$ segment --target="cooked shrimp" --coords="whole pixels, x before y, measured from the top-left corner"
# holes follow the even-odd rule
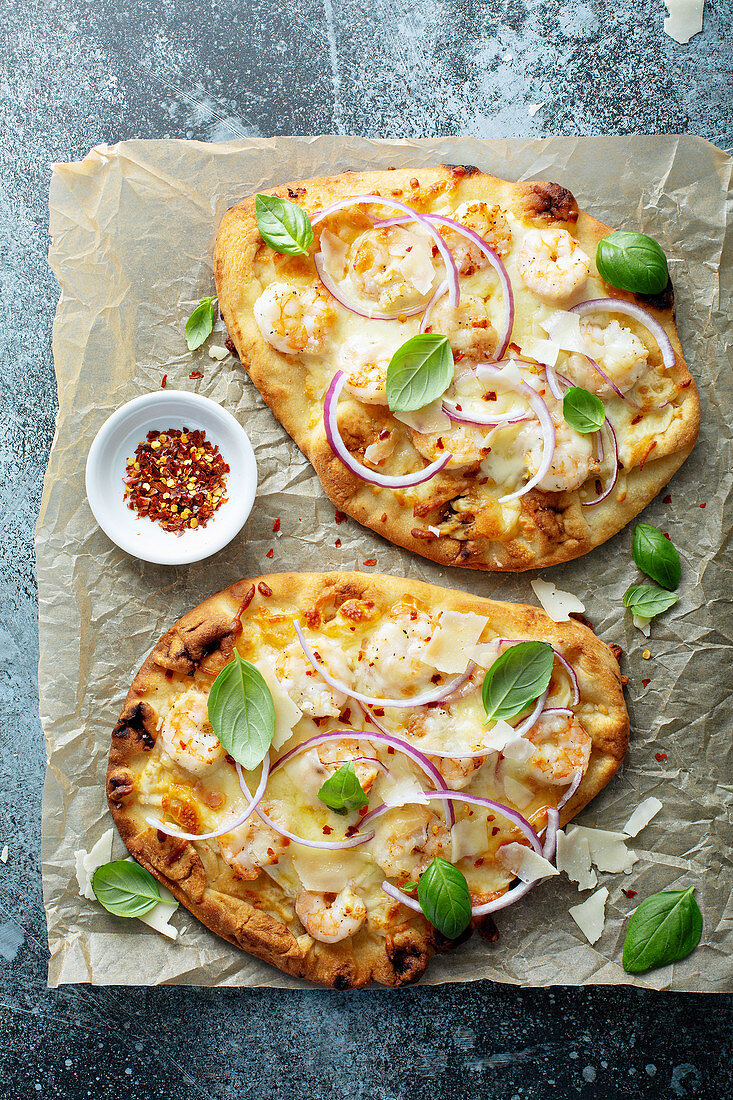
[[[470,752],[472,748],[479,748],[483,726],[473,710],[465,706],[453,708],[448,703],[411,715],[408,725],[410,738],[422,752],[426,753],[445,779],[445,785],[459,791],[467,786],[478,769],[490,758],[495,763],[496,757],[477,756],[454,760],[439,756],[432,756],[430,746],[466,746],[449,750]],[[466,683],[467,692],[476,691],[483,672],[479,672],[477,677]],[[466,696],[459,691],[454,694],[457,701]]]
[[[489,454],[491,449],[488,437],[492,429],[455,424],[448,429],[439,433],[423,434],[412,430],[412,440],[415,447],[424,457],[431,461],[441,458],[449,451],[452,456],[445,468],[449,470],[475,470]]]
[[[547,301],[561,301],[575,294],[586,282],[589,272],[590,259],[567,230],[559,229],[534,230],[527,232],[517,257],[517,270],[522,283]]]
[[[566,783],[580,767],[585,772],[589,762],[592,746],[592,740],[577,718],[564,715],[545,714],[540,716],[539,720],[524,737],[537,747],[528,760],[526,766],[538,779],[545,783],[556,784]]]
[[[177,698],[165,716],[161,730],[163,744],[169,756],[187,772],[200,776],[216,765],[224,756],[224,750],[214,732],[208,719],[207,696],[196,687],[191,687]]]
[[[537,484],[538,489],[549,492],[571,491],[580,487],[590,476],[599,472],[600,466],[594,454],[593,435],[583,435],[574,431],[562,419],[559,424],[560,416],[556,413],[557,419],[555,423],[556,442],[551,465],[547,473]],[[530,475],[535,475],[542,460],[543,445],[538,428],[533,433],[532,443],[525,453],[525,462]],[[527,437],[528,431],[523,434]]]
[[[253,814],[246,822],[237,828],[217,838],[223,858],[230,864],[239,878],[246,880],[256,879],[263,867],[277,864],[281,855],[286,849],[281,836]],[[232,821],[243,809],[237,807],[236,812],[232,810]]]
[[[359,236],[348,249],[348,269],[351,282],[357,291],[381,310],[412,307],[426,300],[434,290],[435,276],[432,241],[414,228],[393,227],[371,229]]]
[[[478,234],[501,259],[508,254],[512,245],[512,233],[505,215],[498,205],[492,206],[485,202],[477,201],[462,204],[451,216],[453,220]],[[441,227],[441,231],[454,257],[461,275],[468,276],[489,263],[477,247],[448,227]]]
[[[336,320],[336,312],[333,301],[321,285],[301,289],[279,281],[269,285],[254,305],[254,315],[261,333],[265,340],[278,350],[286,354],[300,353],[317,354],[323,350],[327,337]]]
[[[295,902],[295,912],[311,937],[316,940],[326,943],[335,943],[355,935],[361,928],[367,916],[367,909],[363,899],[348,885],[338,893],[333,900],[328,900],[333,895],[304,891],[299,892]]]
[[[381,770],[379,763],[375,757],[370,757],[367,750],[362,750],[355,739],[343,739],[337,741],[327,742],[318,746],[316,750],[321,763],[328,768],[329,774],[333,774],[340,766],[349,762],[353,762],[356,775],[363,790],[368,793]]]
[[[340,369],[349,372],[345,389],[360,401],[369,404],[387,405],[386,388],[386,376],[388,366],[397,345],[392,347],[374,337],[357,335],[346,339],[339,352],[338,363]]]
[[[346,704],[347,696],[329,686],[307,660],[298,642],[292,644],[278,656],[275,671],[284,689],[301,711],[311,717],[338,717]],[[348,681],[351,677],[351,671],[343,652],[339,647],[325,639],[320,639],[315,647],[322,660],[334,675]]]
[[[394,809],[375,823],[375,838],[370,845],[372,857],[388,877],[397,877],[407,874],[411,876],[423,872],[433,858],[450,851],[450,831],[443,820],[429,808],[424,806],[408,806]]]
[[[392,610],[388,619],[371,636],[360,651],[358,667],[363,684],[362,690],[367,694],[388,697],[422,688],[429,684],[434,670],[423,662],[421,655],[432,634],[434,624],[426,614],[404,604],[397,604]]]
[[[431,311],[428,324],[425,331],[438,333],[447,336],[457,359],[478,362],[490,358],[497,346],[497,333],[489,317],[489,309],[486,301],[480,297],[462,292],[458,306],[454,307],[449,305],[447,294],[438,301]]]
[[[648,350],[640,339],[630,330],[614,319],[605,325],[581,323],[580,330],[588,349],[588,353],[623,393],[630,390],[645,372],[647,366]],[[613,391],[583,355],[574,354],[569,356],[564,369],[573,382],[603,397],[612,396]]]

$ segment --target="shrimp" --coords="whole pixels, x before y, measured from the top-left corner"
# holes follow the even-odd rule
[[[361,929],[367,916],[367,908],[363,900],[350,886],[346,886],[334,897],[329,894],[301,891],[297,896],[295,903],[295,912],[310,936],[314,939],[324,943],[332,944],[353,936]]]
[[[517,271],[523,284],[547,301],[561,301],[575,294],[585,283],[589,274],[590,260],[578,243],[565,229],[533,230],[527,232],[517,257]]]
[[[433,669],[422,660],[421,654],[433,632],[433,622],[426,614],[404,604],[397,604],[392,610],[388,620],[377,629],[363,646],[358,656],[364,692],[388,697],[419,685],[429,684]]]
[[[258,877],[263,867],[277,864],[280,857],[286,850],[282,836],[253,815],[239,827],[217,838],[221,853],[226,862],[232,867],[239,879],[252,880]],[[242,810],[238,807],[236,811],[232,811],[232,821]]]
[[[450,830],[442,819],[425,806],[407,806],[394,809],[375,824],[375,838],[370,845],[372,857],[388,877],[418,874],[425,870],[434,857],[450,851]]]
[[[458,359],[476,362],[489,359],[495,351],[497,343],[497,332],[489,317],[489,308],[483,298],[462,292],[458,306],[454,307],[450,306],[447,295],[443,296],[432,309],[429,318],[429,323],[425,331],[439,333],[448,337],[453,351]]]
[[[545,783],[556,784],[567,783],[579,768],[585,772],[589,762],[592,746],[591,738],[575,716],[544,714],[525,736],[536,748],[526,763],[527,769],[539,780]]]
[[[388,365],[396,348],[388,345],[374,337],[358,335],[349,338],[343,343],[339,352],[339,369],[349,372],[345,390],[362,402],[368,404],[387,405],[386,386],[386,378]]]
[[[300,353],[317,354],[323,350],[329,333],[336,321],[336,311],[332,300],[323,287],[318,285],[300,289],[282,282],[276,282],[269,285],[260,296],[254,306],[254,315],[261,333],[265,340],[279,351],[288,354]]]
[[[634,333],[614,319],[604,326],[581,322],[581,332],[590,355],[623,393],[629,391],[641,377],[647,368],[648,349]],[[601,396],[611,396],[613,391],[588,361],[584,355],[571,354],[564,369],[573,382]]]
[[[482,461],[489,455],[491,449],[488,438],[492,429],[457,424],[439,433],[423,434],[412,430],[412,443],[418,451],[431,462],[444,456],[448,451],[452,455],[445,468],[449,470],[476,470]]]
[[[537,488],[543,491],[553,492],[572,491],[579,488],[590,476],[598,473],[601,467],[594,454],[592,435],[583,435],[574,431],[562,420],[555,428],[556,441],[551,465],[547,473],[537,484]],[[539,468],[542,458],[543,443],[539,433],[536,429],[532,434],[532,442],[525,454],[525,462],[529,472],[533,477]],[[559,413],[555,413],[559,421]]]
[[[278,656],[275,671],[284,689],[301,711],[313,718],[330,716],[338,717],[346,705],[347,695],[330,687],[308,662],[299,644],[294,643]],[[317,652],[330,671],[337,677],[347,680],[351,678],[351,671],[342,650],[327,639],[320,639],[315,647]]]
[[[355,739],[343,739],[336,741],[323,743],[317,747],[316,751],[321,762],[329,771],[329,775],[334,773],[339,767],[351,761],[354,765],[355,772],[361,786],[365,793],[369,792],[381,770],[379,762],[373,757],[366,755],[365,751],[361,750],[358,743]]]
[[[512,245],[512,234],[506,216],[498,205],[493,206],[481,201],[463,203],[451,216],[453,220],[478,234],[501,259],[508,254]],[[475,245],[449,227],[440,229],[453,255],[461,275],[468,276],[487,265],[486,258]]]
[[[177,698],[165,716],[161,730],[161,736],[166,752],[180,767],[194,775],[200,776],[215,766],[225,755],[224,750],[214,732],[208,719],[207,696],[196,687],[191,687]]]
[[[357,291],[381,310],[407,308],[421,304],[433,291],[435,280],[432,241],[413,228],[385,227],[371,229],[359,236],[349,248],[348,271],[351,283]]]

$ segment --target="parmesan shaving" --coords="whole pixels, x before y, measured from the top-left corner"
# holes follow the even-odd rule
[[[441,614],[431,639],[424,652],[422,659],[440,671],[446,673],[459,673],[465,671],[467,660],[467,651],[475,647],[488,621],[487,617],[470,612],[458,612],[451,610],[444,610]]]
[[[96,900],[92,887],[91,880],[94,873],[99,867],[111,860],[113,829],[109,828],[99,839],[88,852],[84,849],[80,849],[74,852],[76,864],[76,875],[81,895],[87,899],[92,901]]]
[[[651,619],[633,613],[632,616],[633,625],[643,633],[646,638],[650,637],[650,625]]]
[[[523,341],[522,350],[523,354],[539,363],[555,367],[560,351],[560,346],[555,341],[548,339],[531,338]]]
[[[339,893],[346,885],[357,881],[365,867],[365,858],[354,851],[334,851],[311,849],[299,846],[298,854],[293,856],[293,866],[305,890],[316,892],[328,892]]]
[[[519,878],[524,883],[536,882],[545,878],[558,875],[559,871],[553,864],[526,845],[513,842],[502,846],[499,851],[499,857],[504,866]]]
[[[665,0],[665,5],[669,13],[664,20],[664,30],[666,34],[680,44],[686,44],[693,37],[702,31],[703,21],[704,0]]]
[[[576,906],[570,907],[569,912],[571,916],[586,937],[589,943],[594,944],[600,937],[603,931],[605,923],[605,904],[608,897],[608,891],[607,887],[602,887],[585,901]]]
[[[397,419],[420,434],[428,435],[450,430],[452,422],[442,408],[442,399],[439,398],[420,409],[410,412],[393,412],[392,415]]]
[[[477,854],[485,852],[487,845],[487,825],[486,814],[479,812],[473,816],[462,818],[453,825],[451,833],[452,845],[452,863],[457,864],[461,858],[475,858]]]
[[[506,758],[519,762],[526,762],[535,750],[535,746],[529,741],[522,737],[518,737],[508,741],[501,751]]]
[[[534,792],[520,782],[508,775],[504,780],[504,790],[511,803],[520,810],[528,806],[534,800]]]
[[[588,841],[591,861],[598,870],[616,873],[623,871],[629,872],[638,859],[636,852],[627,849],[625,842],[626,838],[622,833],[579,826],[576,826],[574,831],[578,833]]]
[[[0,854],[0,861],[6,865],[8,858],[8,852],[9,850],[7,845],[4,845]]]
[[[423,788],[417,779],[411,775],[396,777],[390,773],[380,780],[380,794],[385,804],[390,807],[399,807],[409,804],[418,804],[427,805],[428,801]]]
[[[275,732],[272,742],[273,749],[279,749],[290,740],[294,727],[303,716],[301,711],[282,687],[273,669],[261,662],[258,667],[272,695],[275,709]]]
[[[562,350],[587,354],[585,342],[580,333],[580,319],[578,315],[566,311],[556,310],[547,319],[538,321],[540,326],[548,335],[553,342],[558,344]]]
[[[230,354],[227,348],[219,345],[211,345],[208,350],[209,357],[214,360],[218,361],[222,361]]]
[[[585,610],[585,606],[581,600],[572,593],[558,589],[553,583],[537,578],[531,582],[531,586],[542,607],[551,619],[557,623],[570,620],[570,612],[582,614]]]
[[[631,837],[635,837],[658,814],[662,807],[662,802],[653,795],[641,802],[635,810],[623,828],[623,833]]]
[[[591,889],[597,885],[597,874],[591,867],[590,849],[587,838],[581,835],[576,827],[568,833],[558,830],[557,837],[556,865],[559,872],[564,872],[570,880],[578,884],[578,890]]]

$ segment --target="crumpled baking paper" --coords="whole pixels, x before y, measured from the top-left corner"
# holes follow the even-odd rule
[[[679,604],[653,624],[649,642],[633,628],[620,598],[629,584],[640,579],[630,557],[631,527],[583,559],[545,572],[557,585],[579,594],[600,637],[623,646],[633,736],[622,772],[582,814],[583,824],[620,829],[641,799],[654,793],[664,809],[630,845],[641,857],[629,875],[598,875],[610,890],[604,934],[590,947],[567,911],[585,897],[563,876],[539,885],[526,901],[496,915],[501,939],[490,946],[478,937],[430,964],[424,983],[488,979],[523,985],[623,983],[676,990],[730,990],[730,848],[726,814],[733,707],[731,680],[729,506],[733,464],[730,356],[733,335],[727,313],[731,290],[730,158],[698,137],[656,136],[484,141],[468,138],[386,141],[329,136],[252,140],[218,145],[181,141],[131,141],[95,149],[80,163],[56,165],[50,190],[51,265],[62,288],[52,338],[60,408],[37,530],[40,636],[40,709],[50,757],[43,801],[43,883],[50,949],[49,983],[160,984],[297,987],[303,984],[227,945],[181,908],[173,919],[182,932],[174,944],[137,922],[116,918],[78,895],[73,852],[92,845],[110,824],[103,787],[110,734],[127,689],[144,657],[170,623],[214,591],[262,570],[362,568],[365,559],[377,558],[376,569],[503,599],[536,603],[528,574],[515,576],[449,571],[389,544],[351,520],[339,524],[309,465],[263,403],[234,357],[215,363],[204,349],[190,354],[183,339],[183,323],[198,299],[213,292],[212,251],[218,222],[227,207],[253,192],[288,180],[359,169],[467,162],[506,179],[550,179],[568,185],[581,205],[611,226],[645,230],[659,240],[670,259],[682,345],[703,397],[703,428],[696,450],[669,486],[646,510],[643,518],[670,533],[683,558]],[[92,517],[84,492],[84,460],[98,427],[120,403],[159,386],[165,373],[170,387],[196,390],[221,403],[245,423],[256,453],[261,478],[255,507],[243,533],[211,560],[187,567],[158,567],[132,559],[109,542]],[[705,918],[702,945],[686,960],[635,978],[619,965],[626,920],[638,901],[655,891],[693,884]],[[113,856],[126,854],[117,836]]]

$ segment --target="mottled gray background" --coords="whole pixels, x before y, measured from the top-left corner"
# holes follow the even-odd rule
[[[630,989],[522,990],[486,984],[352,994],[247,990],[45,988],[46,951],[38,856],[44,751],[37,715],[37,625],[32,538],[56,408],[50,333],[58,289],[46,264],[49,163],[80,158],[95,144],[131,137],[183,137],[214,141],[240,136],[332,132],[382,136],[469,134],[486,137],[643,132],[695,132],[733,153],[731,3],[707,0],[704,33],[682,47],[662,34],[663,0],[594,0],[556,4],[542,0],[425,0],[402,5],[392,0],[294,0],[288,7],[262,0],[195,3],[184,0],[4,0],[0,6],[1,191],[0,218],[2,287],[0,460],[2,464],[0,631],[0,844],[9,843],[8,864],[0,867],[0,1081],[7,1096],[61,1098],[139,1096],[144,1098],[345,1097],[398,1100],[446,1095],[517,1100],[529,1097],[731,1096],[728,1000],[697,995],[658,995]]]

